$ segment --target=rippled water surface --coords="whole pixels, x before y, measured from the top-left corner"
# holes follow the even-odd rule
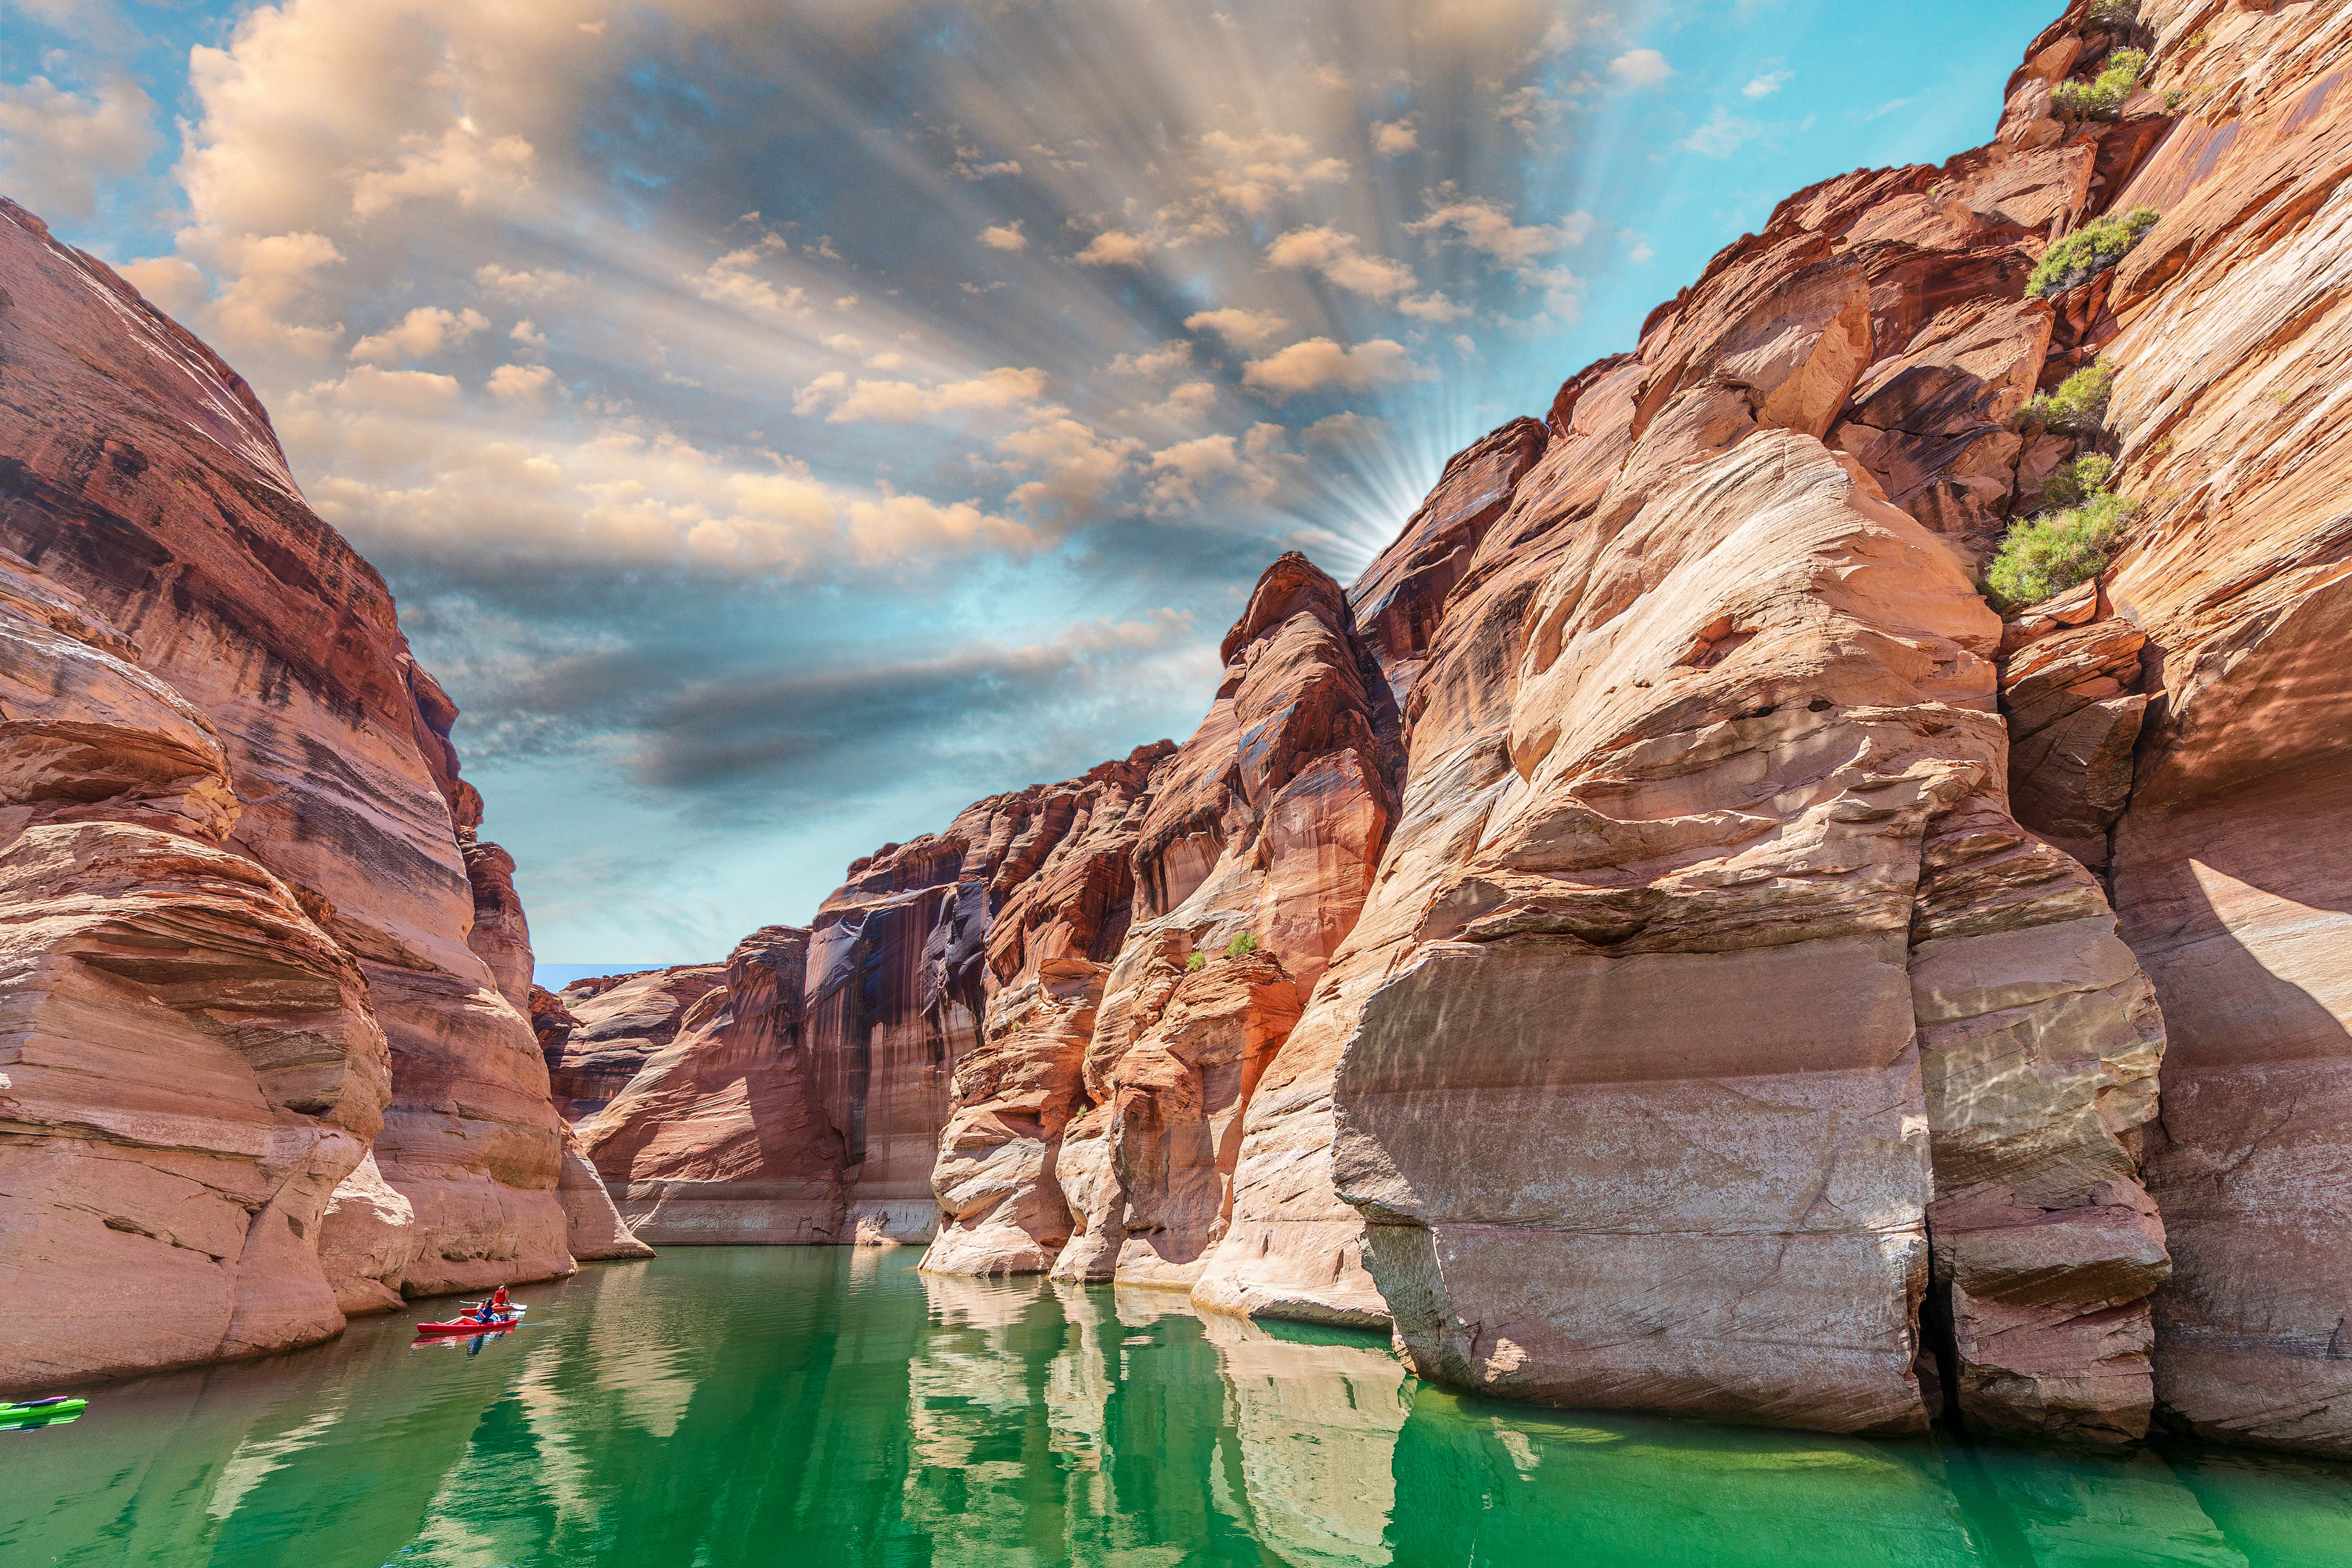
[[[522,1290],[538,1322],[481,1346],[409,1350],[410,1315],[357,1324],[337,1342],[286,1358],[108,1387],[72,1426],[0,1435],[0,1561],[9,1564],[462,1565],[1002,1564],[1405,1564],[1838,1568],[1843,1565],[2196,1563],[2250,1568],[2352,1566],[2352,1469],[2207,1449],[2098,1458],[2021,1449],[1864,1441],[1473,1401],[1408,1379],[1376,1336],[1268,1329],[1194,1316],[1178,1294],[925,1279],[909,1253],[782,1248],[676,1250],[649,1264],[593,1266],[571,1283]]]

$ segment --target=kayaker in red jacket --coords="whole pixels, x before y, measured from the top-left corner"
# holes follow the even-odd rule
[[[474,1314],[474,1321],[486,1323],[493,1321],[509,1310],[509,1294],[507,1289],[502,1285],[495,1289],[493,1296],[478,1306]]]

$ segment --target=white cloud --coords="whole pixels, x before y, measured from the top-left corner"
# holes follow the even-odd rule
[[[1111,363],[1110,368],[1115,374],[1140,375],[1156,378],[1179,374],[1189,368],[1191,362],[1191,343],[1184,340],[1171,340],[1152,349],[1137,353],[1118,354]]]
[[[917,494],[886,493],[879,500],[856,500],[847,507],[849,548],[852,558],[861,564],[873,565],[905,560],[991,552],[1026,553],[1045,542],[1029,527],[987,512],[975,500],[944,504]]]
[[[1536,84],[1528,84],[1506,94],[1497,104],[1496,116],[1498,121],[1512,127],[1530,145],[1537,143],[1564,118],[1565,107],[1561,101]]]
[[[744,247],[720,257],[700,274],[684,274],[683,279],[702,300],[771,321],[781,321],[802,312],[807,305],[806,290],[799,287],[780,288],[754,269],[761,258],[761,247]]]
[[[1916,100],[1906,97],[1885,102],[1859,116],[1863,122],[1870,122],[1910,106]]]
[[[1424,295],[1410,296],[1399,300],[1396,307],[1401,313],[1412,319],[1443,324],[1460,320],[1473,313],[1468,308],[1454,301],[1442,291],[1433,291]]]
[[[209,295],[209,284],[198,268],[179,256],[133,259],[117,268],[118,273],[135,287],[152,303],[177,320],[187,317],[204,304]]]
[[[1579,213],[1559,226],[1524,226],[1516,224],[1502,205],[1486,197],[1451,200],[1422,218],[1404,225],[1407,233],[1427,236],[1451,230],[1462,243],[1516,270],[1527,268],[1539,258],[1580,241],[1591,224],[1589,215]]]
[[[1199,138],[1203,170],[1195,179],[1200,191],[1212,202],[1253,216],[1267,214],[1282,195],[1301,196],[1312,186],[1347,183],[1353,171],[1347,159],[1318,155],[1310,141],[1296,134],[1271,132],[1244,136],[1217,129]]]
[[[1007,473],[1031,472],[1044,476],[1013,488],[1007,500],[1035,519],[1073,523],[1085,520],[1119,483],[1144,444],[1131,437],[1108,438],[1080,421],[1063,416],[1045,417],[1005,435],[994,447],[1009,460],[996,467]]]
[[[494,263],[478,267],[474,273],[476,283],[488,291],[512,300],[542,300],[568,294],[578,289],[582,279],[572,274],[555,269],[511,270]]]
[[[399,323],[379,333],[360,339],[348,353],[351,360],[384,363],[405,359],[424,359],[437,353],[447,344],[461,343],[488,326],[488,319],[469,307],[458,314],[436,307],[421,307],[411,310]]]
[[[1384,158],[1393,158],[1419,149],[1417,115],[1409,115],[1393,121],[1375,122],[1370,129],[1371,143],[1376,153]]]
[[[1237,441],[1231,434],[1212,435],[1173,445],[1152,455],[1146,493],[1147,509],[1156,514],[1183,512],[1228,495],[1264,505],[1278,498],[1286,481],[1304,468],[1304,458],[1281,448],[1286,433],[1280,426],[1262,423],[1255,425]]]
[[[1234,348],[1244,351],[1255,351],[1266,347],[1290,329],[1291,323],[1276,312],[1230,307],[1198,312],[1187,317],[1184,325],[1191,331],[1213,332]]]
[[[97,177],[135,174],[159,144],[152,100],[128,77],[113,77],[89,96],[59,89],[46,77],[36,75],[20,83],[0,85],[0,184],[32,210],[55,221],[89,217],[93,211]]]
[[[1766,128],[1760,124],[1731,114],[1719,105],[1709,119],[1675,144],[1678,149],[1717,159],[1729,157],[1741,146],[1761,135]]]
[[[1343,411],[1310,424],[1301,434],[1307,444],[1345,448],[1375,449],[1389,438],[1391,428],[1387,422],[1349,411]]]
[[[852,385],[842,373],[833,373],[809,383],[794,399],[795,412],[807,415],[831,402],[826,422],[836,424],[861,422],[911,424],[954,413],[1017,410],[1034,404],[1043,396],[1047,380],[1044,370],[1000,367],[968,379],[928,386],[907,381],[858,380]]]
[[[1421,374],[1403,346],[1391,340],[1378,339],[1346,348],[1328,337],[1318,337],[1293,344],[1265,358],[1246,363],[1243,380],[1281,402],[1291,396],[1330,387],[1360,392],[1387,382],[1417,379]]]
[[[1155,247],[1146,237],[1118,230],[1108,230],[1095,236],[1074,258],[1078,264],[1088,266],[1139,266]]]
[[[1782,70],[1759,75],[1750,80],[1742,89],[1743,96],[1751,100],[1758,100],[1779,92],[1794,76],[1793,71]]]
[[[1147,406],[1144,411],[1148,416],[1179,426],[1197,426],[1215,412],[1220,397],[1218,387],[1206,380],[1195,380],[1177,385],[1162,401]]]
[[[1015,220],[1008,224],[986,226],[980,233],[980,241],[984,247],[1000,251],[1015,252],[1025,249],[1029,242],[1026,237],[1022,231],[1022,220]]]
[[[526,366],[509,363],[495,369],[487,382],[487,390],[494,396],[505,402],[530,405],[541,404],[554,383],[553,372],[545,366]]]
[[[1359,237],[1326,226],[1296,228],[1277,237],[1266,249],[1265,258],[1269,268],[1309,269],[1338,287],[1383,303],[1417,285],[1418,279],[1411,268],[1391,258],[1365,254]]]
[[[1613,59],[1609,66],[1610,72],[1626,85],[1635,88],[1654,87],[1675,76],[1674,69],[1659,51],[1650,48],[1640,48],[1630,51]]]
[[[342,326],[291,320],[292,316],[310,314],[321,289],[320,273],[346,260],[331,238],[314,232],[226,237],[201,229],[188,229],[178,236],[181,252],[211,263],[208,271],[226,279],[207,315],[210,332],[232,352],[284,353],[299,360],[314,361],[323,356],[343,331]]]
[[[400,138],[404,150],[394,169],[362,172],[352,179],[352,212],[366,217],[410,199],[453,196],[468,207],[486,195],[512,196],[528,186],[534,149],[518,135],[486,137],[466,118],[446,127],[437,140],[420,133]]]
[[[525,319],[516,322],[508,334],[510,340],[528,348],[544,349],[547,342],[546,334],[536,327],[532,321]]]
[[[461,389],[454,376],[413,371],[386,372],[371,365],[358,365],[340,381],[318,384],[310,389],[310,396],[374,414],[432,416],[441,414],[458,402]]]

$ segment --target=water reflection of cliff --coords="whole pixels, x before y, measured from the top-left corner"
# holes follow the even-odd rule
[[[1277,1333],[1250,1323],[1196,1316],[1181,1293],[924,1277],[932,1328],[908,1377],[910,1464],[905,1483],[905,1522],[930,1538],[935,1561],[980,1565],[1074,1563],[1155,1565],[1235,1553],[1307,1567],[1385,1568],[1391,1557],[1382,1538],[1395,1500],[1391,1456],[1406,1415],[1402,1369],[1384,1347],[1366,1337]]]
[[[1899,1443],[1482,1402],[1412,1381],[1376,1337],[1196,1317],[1181,1292],[917,1276],[908,1254],[828,1249],[701,1249],[532,1291],[534,1325],[482,1352],[410,1352],[397,1321],[285,1358],[109,1387],[74,1426],[12,1437],[0,1479],[0,1563],[240,1568],[396,1562],[436,1568],[528,1563],[931,1564],[938,1568],[1151,1568],[1233,1563],[1262,1568],[1864,1568],[2352,1567],[2352,1486],[2341,1467],[2209,1448],[2092,1458],[2044,1449]]]

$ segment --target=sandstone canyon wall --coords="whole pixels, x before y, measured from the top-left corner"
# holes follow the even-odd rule
[[[0,203],[0,727],[6,734],[0,861],[7,919],[0,946],[0,1295],[10,1308],[0,1378],[10,1388],[288,1348],[337,1332],[346,1316],[421,1295],[570,1273],[572,1227],[630,1251],[602,1187],[561,1189],[562,1132],[528,1022],[529,936],[504,852],[475,838],[481,808],[447,739],[457,709],[410,657],[381,578],[302,502],[264,412],[236,374],[94,259],[53,242],[37,216]]]
[[[1396,541],[1346,590],[1300,555],[1275,561],[1222,646],[1223,674],[1192,737],[970,806],[944,829],[860,859],[807,928],[763,927],[718,963],[532,991],[522,910],[446,741],[455,709],[405,654],[380,582],[299,504],[261,413],[224,366],[12,209],[4,388],[36,436],[11,472],[5,562],[8,879],[26,913],[11,940],[0,1201],[44,1279],[155,1257],[209,1312],[177,1359],[295,1342],[360,1306],[672,1242],[927,1243],[926,1269],[1178,1289],[1213,1311],[1389,1328],[1416,1373],[1500,1395],[1895,1432],[1948,1415],[1973,1428],[2121,1443],[2168,1427],[2323,1453],[2352,1454],[2352,858],[2343,849],[2352,692],[2335,656],[2352,614],[2342,357],[2352,349],[2352,12],[2307,1],[2148,0],[2126,21],[2081,0],[2028,48],[1991,143],[1939,165],[1853,173],[1794,195],[1646,321],[1639,342],[1456,456]],[[2108,572],[2003,624],[1979,587],[1987,559],[2064,463],[2096,449],[2141,509]],[[2048,247],[2105,213],[2162,214],[2122,263],[2039,298],[2028,283]],[[2060,88],[2144,47],[2144,88],[2106,120],[2059,117]],[[2104,425],[2056,430],[2027,404],[2094,363],[2116,373]],[[117,434],[55,343],[110,342],[116,402],[173,411]],[[162,464],[219,500],[233,529],[196,531],[144,476]],[[260,575],[299,613],[258,617]]]
[[[887,847],[850,867],[851,880],[824,901],[810,931],[770,927],[745,939],[712,990],[663,1019],[660,1001],[648,990],[640,1034],[670,1033],[611,1102],[580,1126],[581,1140],[635,1233],[651,1243],[940,1243],[986,1272],[999,1264],[1042,1269],[1067,1238],[1069,1223],[1049,1156],[1076,1103],[1078,1068],[1103,971],[1127,932],[1133,889],[1127,859],[1144,781],[1173,747],[1164,742],[1069,781],[988,798],[961,812],[944,832]],[[551,1041],[567,1026],[549,1014]],[[594,1002],[564,1005],[591,1016]]]
[[[1647,321],[1637,347],[1571,377],[1542,420],[1515,420],[1458,456],[1399,538],[1345,594],[1301,557],[1276,562],[1230,636],[1211,712],[1183,748],[1066,812],[1024,856],[976,851],[1041,792],[981,803],[941,837],[885,850],[827,904],[811,947],[805,1089],[846,1171],[879,1173],[864,1235],[910,1237],[923,1129],[938,1131],[933,1272],[1026,1271],[1187,1289],[1204,1308],[1393,1328],[1415,1371],[1501,1394],[1895,1431],[1948,1414],[1976,1428],[2117,1442],[2170,1426],[2322,1452],[2347,1452],[2342,1321],[2352,1306],[2352,936],[2339,831],[2352,687],[2330,664],[2347,609],[2342,393],[2352,13],[2319,5],[2149,0],[2132,19],[2079,3],[2030,47],[1991,143],[1941,165],[1854,173],[1794,195]],[[2106,575],[2002,625],[1978,586],[1993,549],[2064,463],[2095,449],[2142,510]],[[2037,297],[2027,285],[2049,247],[2105,213],[2161,213],[2123,263]],[[2059,430],[2026,405],[2094,363],[2116,373],[2104,425]],[[2106,118],[2062,118],[2056,105],[2129,47],[2151,55],[2138,91]]]

